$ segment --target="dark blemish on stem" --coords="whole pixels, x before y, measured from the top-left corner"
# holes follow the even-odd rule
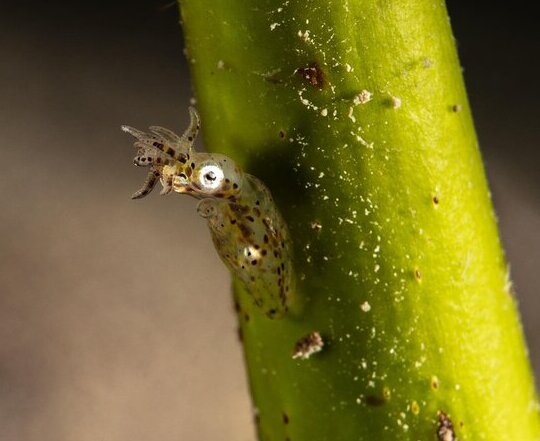
[[[238,327],[237,330],[237,334],[238,340],[241,342],[239,343],[243,343],[243,331],[241,327]]]
[[[454,431],[453,423],[445,412],[439,410],[438,415],[438,419],[437,436],[439,441],[458,441]]]
[[[438,390],[440,386],[439,381],[439,379],[435,376],[434,375],[431,379],[431,388],[434,390]]]
[[[326,82],[325,79],[324,73],[316,61],[308,65],[307,67],[299,68],[294,73],[300,76],[309,84],[320,89],[324,88]]]
[[[414,271],[414,275],[415,279],[419,282],[421,282],[422,278],[422,274],[418,268],[417,267]]]
[[[278,73],[274,74],[268,75],[263,75],[264,80],[272,84],[281,84],[285,81],[278,76]]]
[[[382,397],[373,395],[368,395],[365,400],[367,405],[370,406],[375,407],[379,407],[385,404],[386,400]]]
[[[279,133],[279,137],[282,139],[286,138],[285,137],[285,132],[282,130],[280,130]]]
[[[455,104],[451,106],[451,108],[452,112],[457,113],[461,111],[462,109],[462,105],[460,104]]]
[[[316,220],[315,220],[311,222],[311,227],[315,232],[319,233],[322,229],[322,225],[320,221]]]
[[[366,396],[365,401],[368,406],[377,407],[379,407],[385,404],[389,401],[390,401],[391,396],[391,392],[389,388],[390,387],[384,387],[381,395],[370,395]]]
[[[286,424],[290,423],[289,422],[289,418],[288,416],[284,411],[282,415],[283,419],[283,423]]]
[[[434,195],[432,199],[433,204],[436,206],[438,205],[440,201],[439,200],[438,196],[436,195]]]

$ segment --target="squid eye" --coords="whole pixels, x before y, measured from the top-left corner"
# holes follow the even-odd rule
[[[210,164],[211,165],[206,165],[201,168],[199,173],[200,179],[200,184],[203,189],[212,190],[219,188],[224,178],[224,174],[222,169],[218,165]]]

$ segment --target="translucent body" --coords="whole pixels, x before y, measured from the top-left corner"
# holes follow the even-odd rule
[[[138,139],[135,145],[138,149],[134,163],[138,166],[150,166],[150,171],[144,184],[132,197],[141,198],[150,193],[159,179],[163,186],[162,194],[173,192],[188,194],[200,200],[197,210],[199,214],[207,220],[217,252],[235,277],[241,280],[257,305],[271,318],[282,316],[288,310],[288,299],[291,288],[292,273],[289,238],[286,226],[266,186],[254,176],[245,173],[226,155],[195,152],[192,147],[199,128],[199,119],[195,110],[190,108],[191,124],[182,137],[160,127],[150,127],[151,133],[145,133],[126,126],[121,128]]]

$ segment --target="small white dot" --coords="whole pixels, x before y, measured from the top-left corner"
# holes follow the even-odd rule
[[[371,305],[366,301],[363,303],[362,303],[360,307],[361,307],[362,311],[367,312],[369,312],[371,309]]]

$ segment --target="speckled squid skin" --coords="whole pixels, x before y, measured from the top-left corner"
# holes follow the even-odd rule
[[[241,280],[257,305],[271,318],[281,317],[287,312],[292,281],[291,250],[287,228],[266,186],[257,178],[244,172],[226,155],[197,152],[193,150],[193,144],[200,126],[198,115],[194,108],[190,108],[191,123],[182,137],[160,127],[150,127],[151,133],[145,133],[127,126],[121,128],[137,138],[135,145],[138,149],[134,162],[138,166],[149,166],[150,170],[143,187],[132,195],[134,199],[142,198],[151,192],[159,178],[163,187],[161,194],[176,192],[200,199],[197,209],[199,214],[207,220],[217,252],[234,276]]]

